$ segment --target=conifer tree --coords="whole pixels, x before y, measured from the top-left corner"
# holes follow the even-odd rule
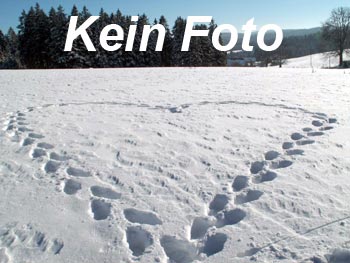
[[[15,31],[10,27],[6,36],[7,52],[7,58],[6,62],[7,68],[17,69],[22,67],[20,60],[19,47],[18,37]]]
[[[83,68],[90,67],[92,66],[91,59],[90,55],[81,37],[79,36],[73,43],[72,51],[68,52],[66,53],[68,53],[67,57],[69,65],[74,68]],[[83,24],[91,15],[88,11],[88,10],[84,5],[82,12],[79,13],[78,8],[74,5],[71,12],[71,16],[78,16],[77,28],[78,27],[82,25],[80,24]],[[90,37],[92,35],[91,28],[87,30],[87,31]]]
[[[102,31],[104,27],[110,24],[110,18],[108,14],[102,9],[101,8],[99,15],[100,18],[91,26],[91,30],[93,34],[91,36],[92,41],[96,49],[96,52],[90,52],[91,54],[92,63],[94,67],[103,68],[109,67],[108,53],[110,52],[104,50],[101,45],[99,39],[100,32]],[[110,32],[110,36],[112,32]]]
[[[34,8],[32,6],[27,14],[25,11],[23,11],[20,18],[20,25],[18,26],[19,32],[19,46],[21,59],[23,63],[26,67],[31,68],[34,63],[32,61],[29,45],[30,45],[32,41],[31,36],[30,28],[33,28],[33,26]]]
[[[211,42],[209,38],[207,37],[194,37],[192,40],[190,47],[190,58],[189,65],[192,66],[207,66],[210,64],[210,60]],[[196,25],[195,28],[197,30],[206,30],[208,29],[206,25]]]
[[[20,25],[20,46],[21,56],[25,64],[30,68],[47,68],[49,64],[49,57],[48,52],[47,41],[49,37],[49,20],[47,16],[44,11],[40,7],[37,3],[34,9],[33,6],[29,11],[21,20],[21,22],[23,18],[23,25]]]
[[[7,50],[6,49],[6,40],[4,35],[0,29],[0,62],[4,61],[4,60],[6,57]]]
[[[51,62],[50,67],[53,68],[65,68],[69,67],[68,62],[67,54],[64,50],[65,40],[68,28],[68,21],[62,6],[58,6],[57,11],[52,7],[49,13],[50,33],[50,37],[47,43],[49,51],[50,61]]]
[[[172,38],[168,23],[167,22],[166,18],[162,15],[159,20],[159,24],[163,25],[164,26],[166,30],[166,34],[165,36],[163,49],[161,53],[161,61],[160,66],[171,66],[171,62],[172,44]]]
[[[78,45],[78,40],[82,41],[81,40],[80,36],[78,39],[74,41],[72,47],[72,51],[68,52],[67,53],[67,64],[72,68],[82,67],[81,58],[79,53],[79,49],[80,45]],[[77,7],[74,4],[69,18],[70,21],[71,16],[79,16],[79,12]],[[78,23],[79,25],[79,20]],[[78,24],[77,26],[79,26]]]
[[[173,38],[172,53],[172,65],[175,66],[186,66],[185,62],[185,58],[186,54],[183,54],[186,52],[181,52],[181,49],[185,31],[186,25],[186,20],[180,17],[178,17],[175,22],[175,24],[172,31]]]
[[[117,24],[121,26],[123,28],[125,28],[124,33],[124,40],[119,42],[122,45],[120,49],[114,52],[109,52],[108,55],[108,66],[111,67],[122,67],[126,65],[126,52],[124,52],[127,36],[127,32],[126,28],[128,28],[128,26],[126,22],[126,17],[122,15],[121,11],[118,9],[116,13],[112,13],[110,16],[110,23]],[[113,34],[112,32],[111,35]]]
[[[156,49],[159,34],[157,30],[153,30],[150,35],[149,38],[147,50],[145,54],[145,60],[146,65],[144,66],[156,67],[160,67],[162,58],[161,56],[161,52],[157,52]],[[159,24],[156,18],[153,23],[153,25]]]
[[[227,64],[227,53],[225,52],[220,51],[214,48],[213,44],[211,43],[207,56],[210,61],[209,62],[207,65],[208,66],[226,66]],[[214,31],[217,27],[217,25],[213,19],[212,20],[209,26],[209,38],[211,42],[213,34]],[[221,35],[220,34],[219,42],[222,46],[223,44],[223,40]]]
[[[95,58],[96,52],[89,52],[86,47],[80,36],[80,41],[78,41],[78,48],[81,59],[80,62],[80,67],[93,67]],[[85,5],[83,8],[81,12],[79,13],[79,17],[78,21],[79,26],[85,22],[91,15],[91,14]],[[94,27],[96,27],[96,23],[93,24],[93,25],[86,30],[91,39],[93,39]]]
[[[139,51],[140,49],[141,42],[143,29],[144,25],[145,25],[149,24],[147,16],[143,13],[139,18],[137,22],[137,30],[134,43],[134,47],[132,52],[133,54],[133,58],[135,63],[134,66],[141,67],[143,67],[147,65],[149,61],[149,51],[141,52]]]

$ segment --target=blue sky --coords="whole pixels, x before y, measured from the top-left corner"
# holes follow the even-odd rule
[[[292,29],[316,27],[329,16],[331,10],[336,7],[341,6],[350,6],[350,0],[246,0],[213,0],[209,1],[199,0],[179,0],[175,1],[165,0],[87,0],[65,0],[61,1],[53,0],[1,0],[0,7],[0,29],[6,31],[10,26],[15,27],[18,25],[18,18],[22,10],[26,10],[37,2],[47,11],[52,6],[57,7],[60,3],[69,14],[74,3],[80,8],[85,4],[93,15],[98,15],[99,8],[103,7],[106,11],[111,12],[120,9],[124,14],[131,15],[136,15],[140,13],[146,13],[151,20],[163,14],[167,18],[171,27],[177,16],[181,16],[186,17],[190,15],[212,15],[218,24],[228,23],[234,25],[238,28],[251,18],[255,17],[255,22],[258,26],[269,23],[275,23],[285,29]]]

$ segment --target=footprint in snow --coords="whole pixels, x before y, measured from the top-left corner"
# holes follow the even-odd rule
[[[335,118],[329,118],[328,121],[331,125],[332,124],[337,123],[337,119]]]
[[[62,162],[65,161],[69,160],[69,157],[68,156],[60,155],[54,152],[51,152],[50,155],[50,159],[53,160]]]
[[[18,131],[23,132],[31,132],[34,130],[24,127],[20,127],[19,126]]]
[[[111,213],[111,204],[102,200],[94,199],[91,202],[91,210],[93,214],[93,218],[98,221],[107,219],[110,215]]]
[[[58,168],[59,170],[60,164],[60,163],[55,161],[49,160],[51,161],[48,161],[44,167],[45,172],[48,173],[53,173],[57,172]]]
[[[243,204],[253,202],[259,199],[263,194],[263,192],[258,190],[253,190],[249,189],[247,192],[243,193],[239,194],[241,195],[236,196],[235,201],[236,204]]]
[[[278,161],[274,161],[270,164],[270,168],[273,169],[281,169],[286,168],[292,165],[293,163],[292,161],[288,160],[280,160]]]
[[[324,132],[309,132],[307,135],[310,137],[323,136],[324,134]]]
[[[213,214],[219,213],[218,212],[223,210],[228,203],[229,201],[229,197],[223,194],[217,194],[211,202],[209,206],[209,208]]]
[[[24,122],[18,122],[18,125],[23,126],[25,126],[30,125],[28,123]]]
[[[308,127],[306,128],[301,129],[305,132],[311,132],[312,130],[313,129]]]
[[[246,176],[237,176],[234,180],[232,186],[233,190],[236,192],[238,192],[242,190],[248,186],[249,184],[249,178]]]
[[[91,176],[90,172],[77,168],[69,167],[66,171],[68,175],[76,177],[89,177]]]
[[[207,256],[208,257],[209,257],[216,254],[220,252],[224,249],[224,246],[228,238],[226,234],[222,233],[215,233],[215,234],[207,236],[205,240],[203,250],[202,248],[202,253],[206,254]]]
[[[313,144],[315,143],[315,141],[310,139],[305,139],[307,140],[302,140],[297,142],[298,147],[299,146],[303,146]]]
[[[213,227],[215,224],[215,222],[209,218],[205,217],[198,217],[194,219],[191,228],[191,238],[192,240],[204,238],[209,228]]]
[[[335,128],[331,126],[325,126],[327,127],[322,127],[321,126],[320,131],[328,131],[333,129]]]
[[[6,129],[6,131],[11,131],[16,129],[16,125],[14,124],[9,124]]]
[[[251,165],[250,172],[253,174],[257,174],[261,171],[262,171],[265,165],[265,162],[259,161],[255,161],[257,162],[253,162]]]
[[[34,159],[42,157],[47,156],[47,154],[45,150],[40,148],[35,148],[32,153],[31,155]]]
[[[270,171],[267,171],[260,173],[258,177],[257,177],[255,182],[257,183],[261,183],[270,182],[276,179],[277,177],[277,173]]]
[[[42,139],[45,137],[43,135],[35,133],[30,133],[29,132],[28,137],[35,139]]]
[[[132,223],[146,224],[149,225],[160,225],[163,223],[162,222],[158,217],[157,215],[151,212],[142,211],[132,208],[128,209],[125,209],[124,211],[124,215],[127,220]]]
[[[312,125],[316,127],[320,127],[323,126],[323,122],[322,122],[318,120],[314,120],[313,122],[312,120]]]
[[[304,137],[302,134],[298,133],[294,133],[291,135],[291,139],[294,141],[297,141],[303,139]]]
[[[75,180],[71,179],[70,179],[66,181],[64,187],[64,192],[68,195],[73,195],[77,193],[78,191],[82,189],[81,183]]]
[[[177,239],[174,237],[166,235],[167,236],[163,236],[160,240],[160,243],[163,248],[165,253],[170,260],[171,262],[182,263],[190,263],[194,261],[197,256],[198,251],[196,247],[191,243],[186,240],[181,240]]]
[[[280,155],[280,153],[276,151],[269,151],[265,153],[265,159],[266,161],[270,161],[275,159],[279,157]]]
[[[294,149],[290,150],[287,150],[286,153],[288,156],[302,155],[304,154],[304,150],[298,149]]]
[[[139,226],[132,226],[127,228],[126,232],[127,242],[129,246],[129,248],[134,256],[138,257],[143,255],[147,248],[153,245],[154,241],[152,235],[147,231],[143,229]]]
[[[294,147],[294,143],[292,142],[284,142],[282,145],[282,149],[285,150],[286,150],[290,149]]]
[[[225,211],[224,212],[217,215],[217,221],[218,219],[216,226],[217,228],[221,228],[230,225],[235,225],[242,221],[247,215],[245,211],[239,208],[236,208],[236,209]]]
[[[22,146],[27,146],[32,145],[35,141],[35,140],[31,138],[28,138],[24,139],[24,140],[22,144]]]
[[[54,146],[48,143],[42,142],[40,143],[38,143],[37,146],[38,148],[42,148],[47,150],[55,148],[54,147]]]
[[[97,186],[92,186],[90,189],[91,192],[93,196],[102,198],[115,200],[121,198],[121,194],[116,192],[113,190],[108,188]]]

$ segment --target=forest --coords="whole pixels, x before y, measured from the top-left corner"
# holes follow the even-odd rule
[[[85,6],[80,10],[74,5],[70,13],[66,13],[62,6],[49,10],[48,14],[37,4],[27,11],[23,11],[19,19],[19,24],[16,29],[10,28],[7,33],[0,32],[0,69],[42,69],[65,68],[104,68],[127,67],[201,67],[227,66],[227,59],[234,59],[241,54],[220,51],[214,47],[215,31],[218,27],[214,20],[207,24],[198,24],[194,25],[194,30],[209,30],[208,37],[191,37],[189,52],[181,52],[186,28],[187,20],[181,17],[177,18],[172,27],[168,24],[167,19],[163,16],[150,22],[146,14],[138,15],[138,21],[132,21],[132,16],[125,15],[119,10],[110,14],[101,9],[99,13],[99,19],[86,30],[97,52],[89,52],[86,47],[82,38],[75,39],[71,51],[67,52],[64,51],[70,17],[78,16],[77,27],[81,26],[92,15]],[[330,42],[325,40],[320,27],[309,32],[296,34],[293,30],[284,30],[285,36],[282,43],[278,49],[271,52],[263,51],[257,43],[257,32],[253,33],[249,44],[255,48],[252,52],[244,52],[244,56],[253,57],[260,63],[256,63],[252,66],[283,65],[286,59],[337,50],[337,46]],[[106,51],[101,44],[99,36],[104,27],[111,24],[116,24],[125,29],[121,37],[120,46],[115,52]],[[152,31],[149,36],[146,51],[139,51],[142,44],[142,38],[143,28],[147,25],[153,26],[159,24],[165,28],[164,41],[162,51],[156,51],[158,36],[158,30]],[[130,27],[136,27],[132,51],[125,51]],[[220,46],[226,46],[230,41],[230,33],[222,32],[219,38]],[[275,40],[275,34],[270,32],[264,36],[264,42],[270,46]],[[240,32],[235,49],[241,49],[244,35]],[[343,47],[350,48],[350,41]],[[115,41],[106,42],[112,46]]]
[[[213,19],[209,25],[199,24],[194,27],[199,30],[209,30],[209,37],[192,37],[189,52],[180,52],[186,27],[186,19],[178,17],[171,29],[166,19],[163,15],[151,23],[145,13],[139,16],[138,22],[133,22],[131,16],[125,15],[119,10],[108,15],[102,8],[99,14],[100,19],[86,30],[98,52],[88,52],[81,38],[74,41],[72,52],[64,52],[64,48],[70,19],[71,16],[78,16],[78,27],[92,15],[85,6],[80,11],[75,5],[68,16],[62,6],[50,10],[48,14],[37,4],[28,11],[23,11],[19,19],[19,24],[17,30],[10,28],[6,34],[0,32],[0,68],[17,69],[87,68],[141,67],[186,66],[226,66],[226,52],[219,51],[212,46],[212,36],[217,26]],[[99,39],[99,32],[108,24],[117,24],[125,28],[123,40],[119,43],[125,48],[128,30],[131,25],[137,25],[133,52],[125,52],[123,47],[115,52],[107,52],[101,45]],[[155,30],[150,34],[147,51],[138,51],[141,44],[143,26],[151,24],[162,24],[166,30],[163,51],[155,52],[158,36]]]

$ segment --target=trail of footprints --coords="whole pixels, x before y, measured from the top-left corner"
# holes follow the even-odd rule
[[[208,257],[212,256],[222,251],[229,237],[225,234],[220,232],[220,228],[237,224],[243,220],[247,215],[247,213],[242,205],[256,201],[262,197],[264,193],[258,190],[249,188],[251,184],[259,185],[258,184],[271,182],[278,177],[277,170],[287,168],[293,165],[292,161],[284,158],[290,156],[304,155],[304,150],[296,148],[315,143],[313,138],[324,135],[324,132],[335,128],[330,124],[334,124],[338,121],[335,119],[329,119],[324,115],[320,114],[313,117],[317,119],[312,122],[313,128],[304,128],[302,133],[295,133],[291,134],[290,141],[282,143],[283,154],[277,151],[269,151],[265,153],[264,160],[252,162],[250,168],[251,176],[240,175],[235,177],[232,183],[232,189],[235,194],[234,203],[237,208],[231,209],[227,209],[228,205],[231,201],[229,196],[225,194],[217,194],[209,204],[209,216],[195,217],[191,225],[190,240],[179,239],[168,235],[161,237],[160,243],[171,262],[182,263],[189,263],[195,260],[200,260],[202,253]],[[141,255],[140,251],[145,251],[145,249],[153,244],[153,239],[151,235],[140,227],[133,227],[128,230],[127,238],[130,248],[135,256]],[[156,220],[156,216],[147,213],[132,209],[123,211],[127,220],[133,223],[146,224],[151,224],[146,220],[152,218],[153,224],[161,224],[161,221]],[[135,241],[140,247],[134,248]],[[134,219],[139,216],[138,220]]]
[[[290,140],[282,143],[282,152],[272,150],[265,153],[264,160],[255,161],[250,164],[250,175],[237,175],[232,182],[232,191],[236,194],[233,201],[227,194],[216,194],[209,204],[209,215],[194,218],[191,227],[190,240],[185,240],[167,235],[161,237],[159,241],[166,255],[171,262],[182,263],[189,263],[200,259],[203,254],[209,257],[218,253],[223,250],[228,238],[226,234],[220,232],[221,228],[240,223],[247,215],[243,205],[259,200],[263,196],[264,192],[251,188],[251,186],[271,182],[278,177],[277,170],[292,166],[293,162],[284,157],[303,155],[305,150],[297,148],[315,143],[315,138],[325,135],[325,132],[334,128],[331,124],[337,124],[337,119],[329,118],[324,114],[315,114],[312,123],[313,128],[306,127],[300,132],[291,133]],[[20,142],[23,147],[35,145],[31,153],[33,159],[43,158],[47,161],[44,166],[44,171],[49,174],[56,173],[65,162],[69,160],[69,155],[60,155],[53,151],[54,145],[42,141],[46,136],[36,133],[28,127],[24,113],[19,112],[10,116],[6,130],[19,141],[20,134],[27,136]],[[142,225],[156,226],[163,224],[155,213],[130,208],[123,211],[124,217],[130,224],[125,231],[126,239],[133,256],[138,257],[142,256],[155,242],[151,233],[144,229]],[[121,194],[109,188],[95,185],[89,188],[92,196],[90,204],[93,218],[98,221],[107,219],[111,215],[112,201],[122,198]],[[68,167],[65,171],[69,178],[65,180],[63,191],[68,195],[76,195],[82,188],[81,179],[92,176],[91,172],[75,167]],[[42,233],[37,232],[31,240],[44,251],[49,247],[56,255],[60,252],[64,245],[63,241],[53,240],[49,245]],[[2,231],[0,239],[0,244],[13,242],[7,236],[6,232]],[[236,206],[233,210],[226,208],[232,200]],[[28,108],[29,113],[34,109]],[[0,250],[3,255],[6,251]]]
[[[25,113],[19,112],[10,116],[5,129],[15,142],[19,142],[22,147],[31,147],[32,149],[30,153],[32,159],[36,159],[40,161],[44,161],[43,169],[46,174],[54,174],[65,165],[66,165],[70,158],[67,154],[61,155],[55,152],[54,151],[55,146],[49,143],[43,141],[45,136],[34,132],[34,130],[27,127],[30,124],[26,122]],[[91,186],[90,190],[92,197],[90,204],[94,220],[102,220],[107,219],[111,212],[111,203],[107,200],[115,200],[120,198],[122,195],[111,189],[99,186]],[[80,179],[93,176],[90,172],[79,168],[69,166],[69,167],[64,170],[68,178],[64,181],[63,192],[69,195],[75,195],[83,188]],[[55,250],[55,254],[59,253],[65,244],[62,242],[60,248]],[[40,246],[47,244],[41,244],[43,241],[38,241]],[[33,111],[32,107],[27,112]],[[42,251],[46,251],[45,247]]]
[[[1,262],[10,262],[10,257],[7,252],[9,250],[20,248],[32,250],[33,249],[39,250],[43,252],[47,252],[51,253],[55,255],[60,253],[60,252],[64,246],[64,244],[62,240],[54,238],[55,239],[50,238],[44,233],[37,230],[30,224],[20,226],[16,223],[11,223],[5,226],[0,227],[0,252],[1,250],[0,256]]]
[[[318,114],[313,116],[316,120],[312,121],[313,128],[304,128],[302,133],[296,132],[291,134],[290,141],[284,142],[282,146],[283,153],[272,150],[265,153],[264,160],[252,162],[250,166],[250,176],[240,175],[235,177],[232,183],[232,189],[235,194],[234,203],[237,208],[231,209],[227,208],[231,200],[229,196],[225,194],[216,194],[209,205],[209,216],[198,217],[193,220],[191,228],[191,241],[196,240],[201,246],[196,249],[197,254],[192,251],[195,251],[194,246],[189,243],[187,245],[179,246],[175,253],[167,244],[171,241],[167,240],[164,247],[168,257],[176,262],[183,263],[192,262],[198,257],[198,253],[204,253],[209,257],[223,250],[228,237],[224,233],[220,233],[220,228],[231,225],[235,225],[242,221],[247,215],[242,205],[256,201],[263,196],[263,192],[249,187],[253,184],[258,185],[262,183],[266,183],[271,182],[278,177],[277,170],[284,169],[293,165],[293,161],[284,158],[289,156],[304,155],[304,150],[296,148],[316,143],[314,138],[325,135],[325,131],[333,130],[332,124],[336,124],[337,120],[333,118],[327,118],[327,116],[322,114]],[[187,255],[186,259],[176,258],[176,255],[185,253]],[[169,249],[169,253],[167,253],[167,248]]]
[[[48,174],[54,174],[70,159],[68,155],[60,155],[53,151],[56,146],[42,141],[46,136],[34,132],[34,130],[26,127],[30,124],[26,122],[25,113],[18,112],[10,116],[5,130],[23,147],[32,147],[31,158],[36,159],[40,159],[46,161],[42,169]],[[132,224],[138,224],[129,226],[126,230],[126,238],[133,255],[137,257],[142,255],[148,247],[154,244],[153,236],[147,231],[142,229],[140,225],[159,225],[163,223],[156,215],[150,212],[142,211],[131,208],[124,210],[124,217]],[[111,215],[112,201],[117,200],[121,198],[121,194],[107,187],[95,185],[90,187],[91,198],[90,209],[94,219],[98,221],[105,220]],[[70,177],[64,181],[63,192],[68,195],[75,195],[83,188],[81,179],[93,176],[90,172],[76,167],[69,167],[65,169],[66,176]],[[54,241],[51,249],[57,255],[64,246],[63,242]],[[43,245],[45,235],[37,242],[40,246],[44,246],[43,251],[46,251],[47,242]],[[0,250],[4,258],[6,255],[5,250]],[[24,140],[20,140],[21,136],[25,136]],[[32,111],[32,108],[27,111]]]

